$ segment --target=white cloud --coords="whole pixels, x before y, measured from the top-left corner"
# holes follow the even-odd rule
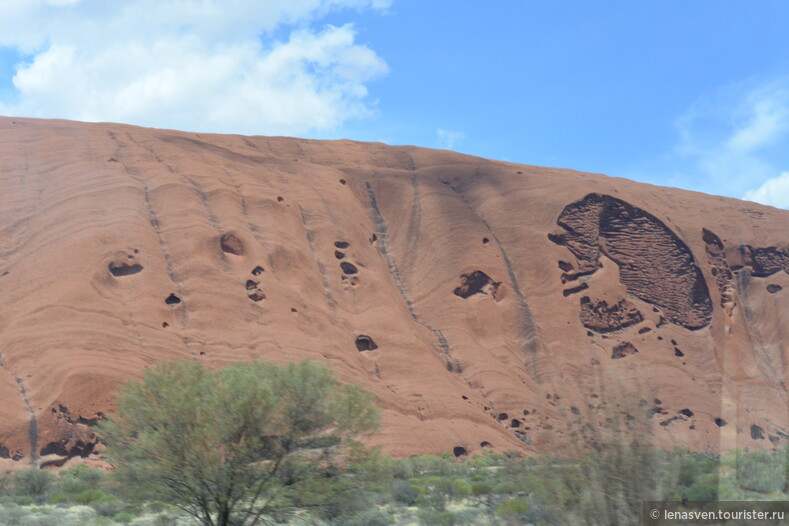
[[[448,150],[453,150],[465,140],[465,134],[459,131],[437,129],[436,132],[440,145]]]
[[[12,47],[33,57],[18,67],[13,83],[17,91],[13,102],[0,100],[0,114],[125,122],[143,125],[205,131],[262,134],[299,134],[336,128],[348,119],[368,115],[373,109],[366,83],[388,71],[386,64],[372,49],[356,43],[353,25],[314,27],[315,22],[332,10],[343,8],[368,8],[386,10],[392,0],[127,0],[119,3],[100,0],[3,0],[0,4],[0,46]],[[273,34],[290,28],[290,37],[276,40]]]
[[[733,85],[699,100],[675,123],[680,140],[672,155],[676,164],[685,167],[679,171],[697,175],[695,187],[699,189],[725,195],[740,195],[771,178],[780,171],[778,167],[789,161],[786,150],[782,146],[789,137],[789,77],[781,77],[768,82],[756,83],[752,82]]]
[[[789,209],[789,172],[783,172],[781,175],[767,180],[758,188],[745,192],[744,199],[779,208],[784,208]]]

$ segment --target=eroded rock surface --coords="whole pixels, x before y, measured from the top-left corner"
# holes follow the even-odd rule
[[[789,248],[780,248],[775,246],[765,247],[754,247],[750,245],[745,245],[741,247],[741,252],[745,265],[750,266],[753,277],[768,277],[782,270],[789,274]]]
[[[709,324],[712,313],[712,306],[706,282],[688,246],[670,229],[653,215],[622,200],[606,195],[594,193],[564,208],[557,221],[565,232],[550,236],[554,242],[567,247],[577,259],[579,271],[565,277],[571,280],[581,275],[590,274],[602,267],[600,256],[605,254],[619,266],[621,281],[633,295],[660,308],[671,322],[690,329],[699,329]]]
[[[580,316],[582,324],[587,328],[600,333],[606,333],[622,329],[642,322],[644,318],[642,314],[633,303],[626,299],[622,299],[613,305],[609,306],[605,300],[594,301],[589,296],[585,296],[580,299],[581,311]]]
[[[705,228],[702,231],[712,275],[714,276],[720,295],[720,301],[721,305],[727,312],[730,316],[734,305],[734,297],[736,286],[734,280],[734,276],[727,261],[724,244],[716,234]]]
[[[789,212],[749,203],[566,170],[491,161],[450,152],[367,143],[197,134],[126,126],[0,118],[0,398],[0,469],[22,469],[34,462],[48,468],[98,460],[103,446],[92,432],[101,414],[112,414],[116,389],[156,362],[196,359],[211,368],[254,359],[281,362],[308,359],[327,364],[343,383],[359,384],[374,395],[382,410],[382,428],[366,441],[395,456],[516,450],[524,454],[571,454],[618,418],[623,429],[647,427],[657,447],[685,447],[698,451],[783,447],[789,443],[789,417],[784,386],[789,331],[786,262]]]
[[[494,299],[502,282],[496,282],[485,273],[477,269],[471,273],[461,275],[461,285],[454,289],[454,294],[462,298],[466,299],[476,294],[491,295]]]

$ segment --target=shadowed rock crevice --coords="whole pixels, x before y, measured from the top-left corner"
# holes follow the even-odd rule
[[[598,301],[594,301],[588,296],[583,296],[580,301],[581,308],[580,317],[582,324],[587,328],[599,333],[607,333],[622,329],[639,323],[643,321],[643,316],[633,303],[626,299],[622,299],[615,304],[609,307],[607,302],[603,300]]]
[[[760,426],[754,424],[750,426],[750,434],[752,439],[757,440],[763,440],[765,437],[763,428]]]
[[[724,244],[718,236],[708,229],[704,228],[702,231],[702,236],[706,246],[707,257],[720,294],[720,303],[728,315],[731,316],[735,303],[734,299],[736,288],[736,284],[734,280],[734,276],[728,263],[726,257]]]
[[[575,274],[563,276],[563,281],[576,279],[580,276],[593,273],[602,267],[601,256],[607,256],[619,266],[620,279],[631,294],[660,308],[670,322],[691,329],[698,329],[708,325],[712,314],[712,306],[707,285],[688,246],[661,221],[647,212],[611,196],[592,193],[581,200],[566,206],[556,223],[564,229],[563,233],[549,235],[552,241],[569,249],[577,259],[579,270]]]
[[[464,274],[460,276],[462,282],[460,286],[454,289],[454,294],[462,298],[466,299],[475,294],[490,295],[495,299],[497,296],[497,292],[502,282],[495,282],[486,274],[479,269],[469,274]]]
[[[353,264],[345,261],[340,263],[341,270],[342,270],[344,274],[349,275],[353,275],[358,273],[358,268]]]
[[[588,283],[584,282],[580,284],[580,285],[566,289],[565,288],[562,292],[565,297],[569,296],[569,295],[581,292],[589,288],[589,287]]]
[[[170,305],[176,305],[181,303],[181,298],[176,295],[177,294],[171,293],[165,300],[165,304]]]
[[[24,458],[20,451],[16,451],[12,452],[5,446],[0,445],[0,458],[5,459],[9,459],[14,461],[18,461]]]
[[[222,252],[239,256],[244,254],[244,245],[240,238],[232,233],[224,233],[220,239],[220,245]]]
[[[69,458],[78,456],[84,458],[90,455],[93,451],[96,444],[92,442],[84,442],[81,440],[67,440],[69,439],[55,442],[50,442],[40,450],[40,456],[52,455],[52,454]]]
[[[619,359],[624,358],[633,354],[638,353],[637,349],[634,345],[629,342],[622,342],[612,348],[612,359]]]
[[[774,294],[779,292],[783,289],[780,285],[774,284],[768,284],[766,288],[766,289],[770,294]]]
[[[142,271],[144,267],[139,264],[131,264],[124,261],[119,263],[112,262],[108,265],[108,269],[111,274],[116,277],[119,277],[131,275],[138,273]]]
[[[378,349],[378,346],[372,338],[372,337],[365,335],[358,335],[355,340],[355,345],[358,351],[362,352],[365,351],[370,351]]]
[[[755,248],[749,245],[740,246],[740,251],[744,265],[751,267],[751,275],[754,277],[767,277],[772,275],[781,270],[789,274],[789,248],[779,248],[774,246],[761,248]]]

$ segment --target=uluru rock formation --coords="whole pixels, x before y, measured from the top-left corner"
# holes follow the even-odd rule
[[[328,363],[343,381],[358,383],[373,392],[383,410],[382,427],[370,440],[393,455],[451,452],[459,456],[487,450],[560,453],[586,439],[583,431],[620,416],[647,419],[655,445],[709,450],[784,446],[789,440],[786,382],[789,330],[789,212],[746,202],[573,171],[492,161],[445,151],[367,143],[197,134],[109,125],[0,117],[0,467],[63,464],[73,458],[95,458],[101,447],[92,428],[113,406],[114,389],[164,359],[194,359],[216,366],[255,358],[282,361],[307,358]]]

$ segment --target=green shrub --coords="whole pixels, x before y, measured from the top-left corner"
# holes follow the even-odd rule
[[[63,493],[59,493],[57,494],[51,495],[47,500],[47,504],[54,505],[60,504],[64,503],[68,501],[68,497],[64,494]]]
[[[125,510],[126,506],[124,502],[118,499],[105,494],[106,497],[92,503],[91,506],[100,517],[112,517],[120,513]]]
[[[19,524],[27,517],[29,516],[29,511],[22,507],[12,503],[0,509],[0,524],[9,524],[7,525]]]
[[[453,526],[460,524],[455,514],[449,511],[427,510],[420,510],[418,516],[419,524],[426,526]]]
[[[99,502],[109,501],[114,498],[98,489],[86,489],[73,497],[75,503],[83,505],[90,505]]]
[[[503,502],[496,508],[496,515],[508,521],[516,522],[525,516],[529,509],[527,503],[518,499],[510,499]]]
[[[392,524],[392,518],[385,511],[378,509],[368,509],[360,512],[353,516],[346,519],[342,524],[346,526],[388,526]]]
[[[38,503],[44,502],[48,493],[52,487],[54,477],[51,472],[35,468],[15,472],[12,479],[15,494],[17,495],[29,497]]]
[[[692,485],[688,488],[684,488],[679,491],[682,498],[689,501],[698,501],[709,502],[718,500],[719,486],[719,480],[717,474],[711,473],[701,477]]]
[[[762,493],[775,492],[783,492],[786,487],[786,469],[782,459],[777,459],[778,455],[763,451],[757,451],[743,453],[737,461],[737,479],[740,486],[745,489]]]
[[[113,520],[118,523],[127,524],[133,521],[135,517],[132,513],[126,512],[120,512],[113,516]]]
[[[414,506],[422,495],[424,495],[425,491],[422,487],[412,484],[406,481],[396,481],[392,487],[392,496],[394,500],[407,506]]]

